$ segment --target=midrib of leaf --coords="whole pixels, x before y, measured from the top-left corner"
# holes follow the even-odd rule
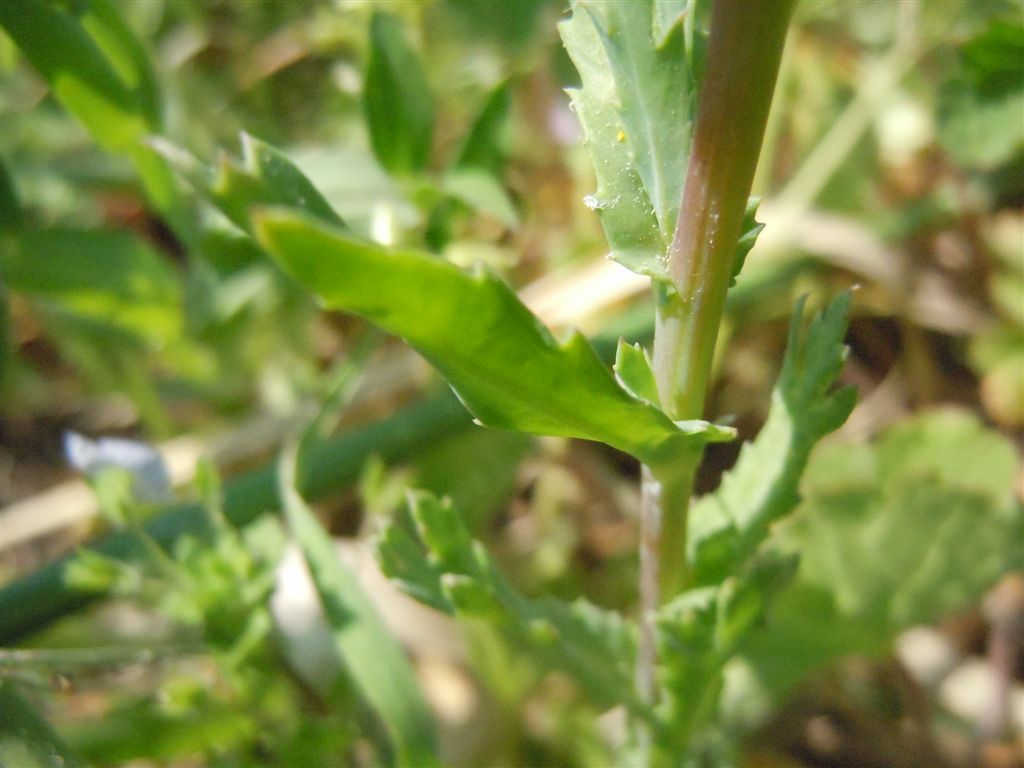
[[[669,203],[664,176],[660,171],[660,164],[656,157],[648,157],[642,152],[636,152],[633,159],[639,168],[647,167],[649,180],[644,184],[654,205],[654,209],[663,237],[669,236],[671,231],[669,222],[665,219]],[[657,145],[657,133],[655,123],[650,119],[651,111],[648,101],[646,89],[640,88],[640,79],[635,58],[628,55],[625,60],[630,82],[626,83],[625,89],[636,95],[643,106],[639,111],[638,118],[649,148]],[[646,176],[641,170],[640,175],[643,181]],[[631,140],[627,135],[627,142]]]

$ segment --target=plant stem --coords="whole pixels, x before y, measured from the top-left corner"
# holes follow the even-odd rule
[[[702,419],[716,340],[734,267],[736,246],[759,155],[794,0],[714,0],[706,67],[678,223],[667,255],[672,286],[656,285],[656,316],[653,362],[662,408],[675,420]],[[641,515],[641,614],[637,674],[639,694],[651,704],[656,700],[656,655],[654,617],[659,605],[677,595],[687,578],[686,544],[687,514],[700,453],[696,452],[668,467],[643,467]]]
[[[658,471],[646,466],[642,466],[641,497],[640,580],[639,585],[641,608],[636,669],[636,686],[640,699],[651,706],[657,703],[657,671],[656,617],[662,595],[667,593],[663,576],[666,571],[681,581],[686,569],[686,514],[699,454],[683,466],[673,466],[670,471]],[[643,727],[638,730],[638,746],[643,754],[650,756],[651,733]],[[674,513],[666,517],[663,510],[670,510]]]
[[[696,124],[677,226],[667,257],[672,286],[658,287],[653,361],[661,402],[668,415],[677,420],[702,418],[715,346],[735,259],[735,250],[760,150],[794,0],[751,2],[744,0],[714,0],[706,69],[700,95]],[[686,568],[685,547],[687,509],[699,455],[684,464],[654,473],[661,483],[660,507],[649,522],[657,522],[650,532],[660,538],[658,578],[661,602],[672,598],[684,584]]]
[[[668,254],[668,266],[675,291],[664,291],[658,304],[654,357],[660,396],[668,412],[676,419],[702,418],[715,343],[733,270],[735,249],[759,154],[793,1],[751,2],[744,0],[716,0],[713,10],[706,72],[701,90],[696,125],[677,227]]]

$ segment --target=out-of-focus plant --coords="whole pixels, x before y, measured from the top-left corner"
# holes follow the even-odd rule
[[[184,669],[162,681],[157,695],[125,693],[113,700],[104,720],[67,729],[69,748],[91,764],[111,764],[140,759],[169,760],[186,753],[202,754],[207,761],[227,765],[288,765],[311,760],[347,760],[358,733],[350,716],[355,710],[351,690],[340,680],[323,679],[316,690],[293,673],[276,639],[269,601],[285,540],[280,524],[270,518],[241,532],[228,524],[223,516],[220,480],[210,465],[202,465],[196,482],[210,536],[185,536],[167,553],[141,528],[143,510],[133,494],[131,474],[111,466],[93,475],[93,484],[105,515],[118,527],[127,528],[142,544],[138,558],[113,558],[85,549],[70,566],[65,577],[74,588],[130,599],[174,621],[190,642],[184,658],[200,649],[212,656],[217,666],[198,677]],[[131,659],[131,649],[122,650],[123,657]],[[213,686],[202,679],[213,674]]]

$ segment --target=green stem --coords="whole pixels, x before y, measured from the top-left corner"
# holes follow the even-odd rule
[[[762,142],[789,21],[795,0],[750,1],[746,0],[714,0],[707,61],[678,223],[667,257],[672,286],[658,287],[653,361],[661,402],[667,413],[676,420],[702,418],[717,338],[735,258],[735,250]],[[686,518],[698,456],[680,466],[656,473],[661,485],[660,533],[658,578],[661,602],[673,598],[685,581],[685,550]]]
[[[714,349],[734,262],[735,249],[761,146],[793,1],[751,2],[747,0],[715,0],[705,74],[678,223],[667,258],[675,292],[667,291],[659,298],[655,345],[655,363],[659,377],[659,392],[669,412],[677,419],[702,418]]]

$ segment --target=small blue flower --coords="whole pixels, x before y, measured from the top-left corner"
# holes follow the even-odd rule
[[[70,465],[87,476],[92,477],[107,469],[118,468],[128,471],[133,476],[133,492],[137,501],[149,503],[165,501],[171,497],[172,489],[168,471],[159,453],[151,446],[142,442],[119,438],[101,438],[94,441],[72,430],[64,433],[64,453]]]

